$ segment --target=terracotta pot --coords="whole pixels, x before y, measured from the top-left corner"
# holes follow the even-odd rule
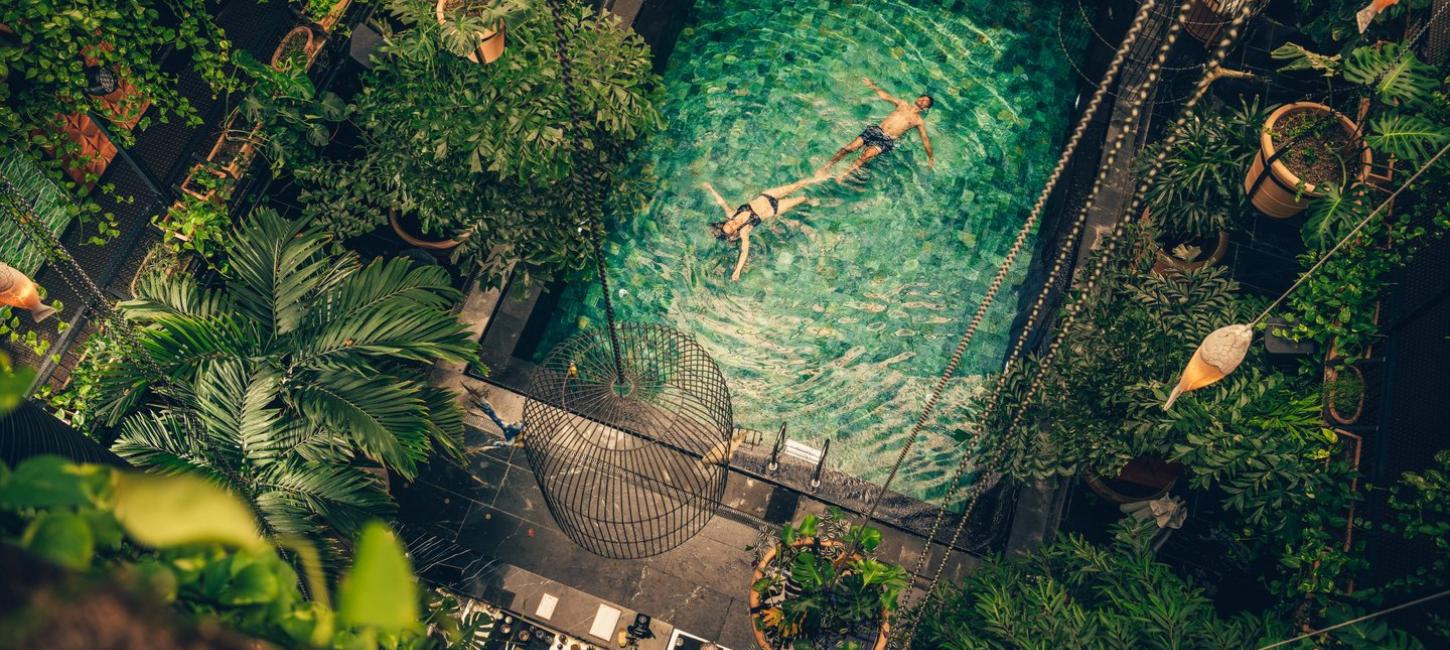
[[[1325,403],[1327,412],[1336,423],[1343,425],[1351,425],[1358,421],[1362,415],[1366,399],[1366,387],[1363,372],[1355,365],[1342,366],[1344,371],[1355,376],[1361,388],[1358,398],[1353,410],[1347,414],[1336,409],[1332,396],[1332,384],[1340,379],[1340,370],[1326,368],[1324,377],[1325,391]]]
[[[438,240],[428,240],[422,239],[410,233],[399,223],[397,210],[389,210],[389,222],[396,235],[405,242],[418,248],[437,251],[448,250],[458,246],[466,236],[454,239]]]
[[[1170,270],[1184,272],[1199,269],[1216,264],[1226,256],[1229,243],[1229,236],[1227,232],[1219,231],[1216,245],[1208,257],[1186,262],[1173,255],[1159,245],[1154,248],[1154,261],[1151,271],[1160,275]],[[1151,211],[1145,207],[1140,217],[1141,223],[1151,228]]]
[[[1233,7],[1225,8],[1223,0],[1193,0],[1183,28],[1190,35],[1206,45],[1213,45],[1218,41],[1221,31],[1231,20]]]
[[[752,586],[765,577],[765,569],[774,561],[780,546],[772,546],[755,566],[749,591],[749,607],[752,612],[762,605],[761,595]],[[890,611],[882,610],[882,623],[872,650],[885,650],[890,633]],[[757,614],[752,614],[752,630],[757,644],[761,650],[786,650],[773,647],[757,623]],[[794,548],[815,544],[814,538],[803,538],[790,545]],[[843,546],[838,540],[825,540],[821,545],[828,546]]]
[[[495,30],[475,32],[478,38],[477,46],[465,56],[472,62],[486,64],[492,63],[502,56],[506,45],[506,23],[502,20],[498,20]],[[435,16],[440,25],[446,23],[445,12],[446,6],[457,0],[438,0],[435,7]]]
[[[1311,102],[1296,102],[1279,107],[1270,114],[1260,132],[1260,150],[1255,156],[1245,178],[1244,188],[1256,209],[1269,216],[1277,218],[1293,217],[1306,208],[1310,200],[1324,195],[1312,184],[1304,183],[1301,189],[1301,178],[1277,158],[1269,167],[1269,173],[1261,180],[1267,161],[1275,157],[1278,150],[1271,133],[1273,125],[1291,112],[1304,111],[1335,115],[1347,134],[1355,135],[1358,129],[1356,124],[1347,117],[1322,104]],[[1362,180],[1371,172],[1372,152],[1365,146],[1361,152],[1361,168],[1356,178]]]
[[[255,138],[259,136],[261,125],[255,125],[252,131],[238,139],[234,139],[232,135],[233,128],[237,119],[228,122],[221,135],[211,149],[206,158],[213,166],[234,179],[240,180],[253,152]]]
[[[1176,483],[1183,470],[1183,464],[1145,457],[1132,460],[1113,479],[1104,479],[1094,472],[1084,472],[1084,482],[1098,495],[1114,503],[1123,504],[1156,499],[1166,496]]]
[[[282,71],[284,50],[298,39],[305,39],[303,50],[305,63],[303,67],[310,66],[319,45],[316,41],[312,29],[304,25],[292,28],[280,41],[271,58],[271,65],[275,70]]]

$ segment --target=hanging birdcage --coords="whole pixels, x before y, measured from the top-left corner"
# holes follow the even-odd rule
[[[553,350],[533,374],[524,414],[524,446],[549,510],[566,535],[588,551],[610,558],[633,559],[656,555],[680,545],[702,529],[722,503],[733,427],[730,393],[718,366],[691,337],[664,326],[624,324],[619,325],[617,362],[610,334],[597,330],[581,333]]]

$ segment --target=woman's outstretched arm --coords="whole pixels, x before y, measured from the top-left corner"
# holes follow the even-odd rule
[[[741,248],[739,256],[731,277],[731,281],[738,281],[749,256],[750,240],[750,231],[754,228],[747,226],[740,230],[740,238]]]

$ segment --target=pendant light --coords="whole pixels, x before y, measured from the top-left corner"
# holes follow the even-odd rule
[[[55,313],[55,309],[42,303],[36,284],[26,274],[0,261],[0,304],[22,308],[30,311],[34,320],[40,323]]]

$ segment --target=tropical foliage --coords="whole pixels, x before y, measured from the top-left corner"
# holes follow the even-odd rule
[[[1167,455],[1174,441],[1165,430],[1134,425],[1129,421],[1135,404],[1170,386],[1203,337],[1221,325],[1242,321],[1248,307],[1237,296],[1238,286],[1223,269],[1213,267],[1182,273],[1152,274],[1132,264],[1109,268],[1100,284],[1103,289],[1085,298],[1078,325],[1054,363],[1046,371],[1038,396],[1021,416],[1020,430],[1038,434],[1003,436],[1020,409],[1029,381],[1042,365],[1035,354],[1008,368],[1001,404],[982,425],[987,446],[1005,445],[1004,469],[1017,477],[1071,476],[1085,469],[1112,477],[1131,459],[1144,455]]]
[[[784,525],[774,560],[765,567],[764,574],[751,588],[760,595],[762,606],[755,623],[778,647],[805,650],[860,650],[873,644],[884,616],[896,610],[899,597],[908,582],[905,569],[876,560],[874,554],[882,539],[880,530],[867,526],[853,526],[846,523],[842,511],[833,509],[825,520],[807,514],[798,526]]]
[[[1114,527],[1112,543],[1099,547],[1074,534],[1063,535],[1031,553],[987,560],[958,586],[947,589],[928,602],[914,647],[941,650],[975,650],[1019,648],[1072,648],[1095,649],[1140,648],[1228,649],[1256,648],[1296,635],[1296,626],[1270,615],[1239,614],[1225,619],[1202,589],[1178,577],[1168,565],[1155,559],[1152,545],[1154,524],[1127,518]],[[1282,647],[1298,650],[1317,648],[1413,648],[1423,647],[1402,631],[1392,630],[1373,620]]]
[[[405,649],[471,647],[483,622],[476,617],[456,617],[456,610],[435,614],[425,629],[418,612],[424,600],[400,543],[388,529],[375,521],[365,525],[355,540],[353,561],[333,594],[324,579],[315,547],[291,539],[286,549],[303,566],[308,598],[296,570],[262,538],[247,505],[211,482],[189,475],[161,476],[114,470],[110,467],[72,464],[58,457],[42,456],[25,460],[12,472],[0,463],[0,530],[5,542],[79,575],[127,585],[134,597],[166,603],[186,620],[212,622],[252,638],[294,648],[337,648],[382,647]],[[76,635],[52,636],[53,628],[75,618],[50,612],[42,595],[12,610],[0,622],[0,645],[7,647],[51,647],[57,637],[76,643]],[[119,638],[91,638],[92,643],[116,642]]]
[[[1147,148],[1141,158],[1144,169],[1154,165],[1159,154],[1164,156],[1159,174],[1145,196],[1153,223],[1171,239],[1211,236],[1220,231],[1233,230],[1247,209],[1240,179],[1249,161],[1257,151],[1257,132],[1266,114],[1257,102],[1249,102],[1231,110],[1202,110],[1194,113],[1172,134],[1178,144],[1166,155],[1162,143]]]
[[[618,28],[614,15],[577,5],[565,11],[564,20],[579,109],[585,120],[574,137],[566,137],[572,120],[561,79],[553,25],[545,3],[532,3],[508,17],[508,47],[500,61],[482,67],[459,56],[470,49],[469,32],[453,23],[440,27],[434,17],[434,2],[397,0],[389,5],[408,29],[388,34],[351,112],[363,136],[359,159],[320,165],[298,172],[308,188],[302,199],[331,230],[346,238],[381,226],[388,211],[415,216],[426,235],[439,239],[468,235],[459,253],[479,266],[484,284],[499,284],[513,265],[521,262],[531,274],[572,274],[584,268],[590,248],[579,232],[588,217],[579,211],[608,201],[617,206],[635,206],[645,200],[637,174],[626,174],[624,146],[659,126],[661,119],[653,104],[656,83],[647,46],[633,31]],[[610,191],[573,196],[569,179],[580,175]]]
[[[125,419],[114,450],[135,464],[160,471],[199,473],[228,486],[254,504],[268,533],[304,534],[317,528],[317,517],[344,533],[353,533],[367,514],[384,510],[388,502],[376,475],[362,470],[364,461],[411,479],[431,452],[460,457],[461,413],[450,394],[424,384],[422,365],[436,360],[467,361],[475,356],[462,324],[449,311],[457,295],[441,267],[419,267],[399,258],[362,264],[353,253],[338,253],[322,231],[262,210],[241,226],[225,249],[227,268],[219,287],[204,287],[188,276],[149,278],[137,287],[137,297],[118,306],[140,329],[140,342],[164,376],[155,378],[147,364],[121,362],[106,368],[98,413],[114,423],[140,407],[141,411]]]
[[[61,128],[63,116],[91,112],[113,120],[140,119],[136,129],[144,131],[154,115],[162,121],[177,119],[199,124],[196,110],[180,92],[175,73],[168,71],[158,53],[168,47],[190,52],[191,66],[215,90],[226,90],[231,84],[225,66],[230,45],[212,19],[205,0],[75,0],[62,3],[39,1],[7,2],[0,12],[0,68],[0,146],[23,151],[60,181],[64,179],[60,157],[78,157],[80,149]],[[86,91],[95,85],[90,78],[103,69],[134,89],[131,96],[114,109]],[[115,237],[114,219],[89,201],[78,202],[75,215],[97,227],[97,238]],[[118,146],[131,145],[133,137],[128,129],[111,129]],[[155,112],[137,116],[132,115],[143,101],[149,101]],[[61,184],[82,193],[85,189],[65,181]],[[42,152],[50,152],[51,158],[42,158]]]

